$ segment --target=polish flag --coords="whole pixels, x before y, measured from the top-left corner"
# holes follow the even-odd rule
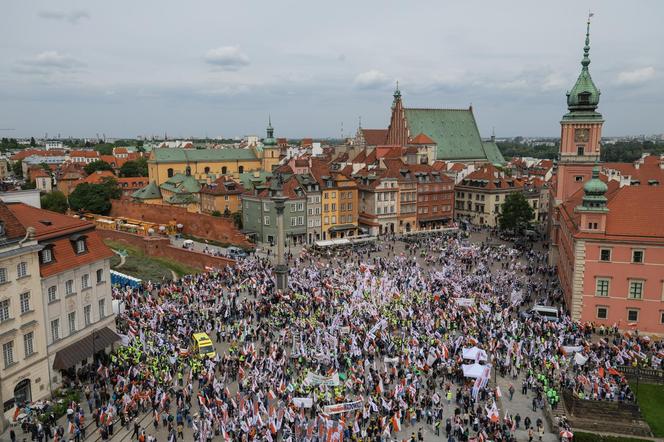
[[[269,390],[267,395],[269,400],[275,400],[276,396],[272,390],[271,389]]]
[[[400,432],[401,430],[401,424],[399,419],[397,416],[397,414],[395,414],[391,419],[391,423],[395,432]]]

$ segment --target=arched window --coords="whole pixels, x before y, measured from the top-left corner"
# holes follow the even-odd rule
[[[174,172],[172,168],[170,168],[167,170],[167,174],[169,178],[172,177],[173,177]]]
[[[185,172],[186,176],[190,176],[191,174],[191,167],[189,166],[187,166]]]
[[[221,173],[225,175],[226,173],[227,175],[227,167],[225,166],[223,166],[221,170]]]
[[[240,174],[244,172],[244,168],[243,166],[239,166],[238,171]]]
[[[205,167],[204,169],[204,173],[207,174],[209,174],[210,170],[210,167]]]

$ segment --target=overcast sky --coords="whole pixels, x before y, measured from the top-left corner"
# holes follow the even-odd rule
[[[466,107],[472,103],[482,136],[510,136],[559,135],[559,121],[565,110],[565,92],[572,87],[579,71],[588,9],[594,12],[591,28],[591,74],[601,92],[600,110],[606,119],[604,135],[664,133],[664,1],[464,1],[312,0],[244,1],[204,0],[23,1],[3,1],[0,10],[0,128],[16,128],[14,132],[0,131],[1,136],[87,136],[130,137],[168,133],[170,137],[263,135],[269,113],[278,136],[339,136],[354,133],[361,115],[363,128],[387,127],[394,85],[398,79],[406,107]]]

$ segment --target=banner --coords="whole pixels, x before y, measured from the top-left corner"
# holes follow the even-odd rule
[[[293,398],[292,401],[295,406],[299,408],[312,408],[313,404],[313,399],[311,398]]]
[[[363,408],[363,403],[362,399],[357,401],[324,406],[323,411],[327,414],[331,415],[336,414],[358,410]]]
[[[475,304],[475,300],[471,298],[455,298],[455,301],[458,306],[465,307],[471,307]]]
[[[312,372],[309,372],[306,377],[304,381],[305,385],[318,385],[335,386],[339,386],[340,382],[339,375],[336,371],[332,376],[324,376],[316,374]]]
[[[580,353],[579,354],[578,352],[574,354],[574,359],[577,365],[584,365],[588,358]]]
[[[384,363],[387,364],[398,364],[399,360],[399,357],[388,358],[387,356],[384,356]]]

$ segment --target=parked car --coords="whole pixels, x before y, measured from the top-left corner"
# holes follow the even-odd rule
[[[233,246],[227,248],[228,254],[229,257],[233,259],[243,258],[247,257],[247,254],[243,249]]]

